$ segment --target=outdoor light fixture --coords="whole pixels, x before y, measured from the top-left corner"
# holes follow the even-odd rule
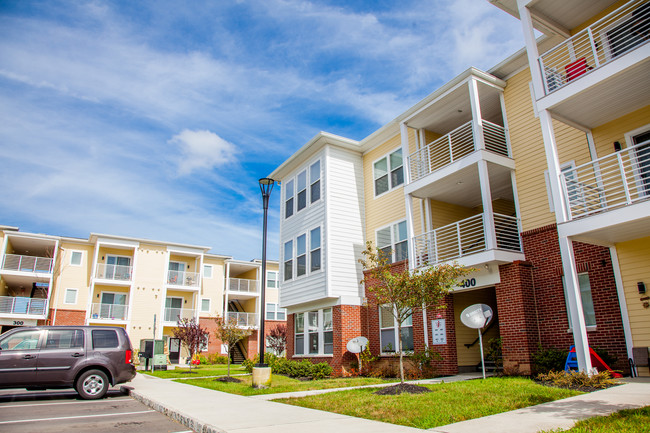
[[[259,338],[259,360],[258,367],[268,367],[264,362],[265,338],[265,328],[264,324],[265,312],[265,297],[266,275],[266,252],[267,230],[267,219],[269,198],[276,180],[269,178],[259,179],[259,184],[262,195],[263,203],[263,228],[262,251],[262,267],[261,271],[262,275],[261,296]]]
[[[637,282],[638,293],[641,294],[645,294],[646,292],[646,287],[644,282]]]
[[[614,150],[617,152],[621,150],[622,149],[621,145],[619,141],[615,141],[613,144],[614,146]]]

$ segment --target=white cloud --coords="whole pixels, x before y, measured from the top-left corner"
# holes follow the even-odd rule
[[[179,165],[178,169],[180,175],[187,175],[199,169],[210,169],[224,165],[235,161],[236,147],[213,132],[206,130],[202,130],[194,131],[185,129],[180,133],[172,137],[168,142],[178,147],[183,156],[179,161]]]

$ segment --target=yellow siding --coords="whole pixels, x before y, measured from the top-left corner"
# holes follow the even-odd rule
[[[80,310],[85,310],[87,307],[94,254],[94,245],[89,244],[87,245],[62,242],[60,246],[57,259],[57,263],[53,280],[53,289],[50,304],[50,308],[56,308]],[[64,303],[65,290],[68,288],[74,288],[78,289],[77,296],[77,303],[73,305]],[[70,257],[73,251],[83,251],[81,266],[75,266],[70,264]]]
[[[201,297],[203,299],[210,299],[210,313],[199,312],[201,317],[213,316],[217,314],[221,315],[223,312],[223,296],[225,280],[225,268],[224,259],[204,258],[204,265],[212,265],[212,278],[202,278]]]
[[[617,244],[616,246],[625,294],[626,302],[628,311],[633,343],[634,347],[646,347],[650,346],[650,308],[644,308],[643,303],[640,298],[649,296],[649,292],[644,295],[639,295],[637,287],[637,282],[645,282],[648,291],[650,291],[650,237],[647,237]]]
[[[480,211],[474,208],[470,208],[444,202],[433,200],[431,201],[432,224],[434,229],[442,227],[456,222],[480,213]]]
[[[190,266],[188,267],[186,266],[184,270],[187,272],[191,272],[195,273],[198,272],[197,267],[199,263],[198,258],[180,255],[170,254],[170,262],[180,262]]]
[[[513,201],[506,200],[502,199],[497,199],[492,201],[493,211],[495,213],[510,216],[515,216],[516,212],[515,205]]]
[[[454,293],[454,310],[456,338],[458,362],[458,366],[473,366],[480,363],[480,348],[478,342],[468,349],[464,344],[472,344],[478,337],[478,331],[464,325],[460,320],[460,315],[463,310],[469,306],[476,303],[483,303],[489,305],[496,313],[496,298],[494,289],[483,289],[457,293]],[[484,347],[491,338],[499,338],[498,326],[494,325],[483,337]]]
[[[614,147],[613,142],[618,141],[624,149],[627,146],[624,134],[650,124],[650,105],[645,107],[613,121],[595,128],[592,132],[598,157],[602,157],[610,154],[614,152]]]
[[[571,29],[570,34],[574,35],[587,27],[591,25],[611,12],[615,10],[623,5],[630,0],[619,0],[612,5],[608,7],[598,14],[594,16],[585,22],[573,29]]]

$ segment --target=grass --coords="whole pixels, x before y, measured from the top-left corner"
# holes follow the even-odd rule
[[[611,432],[624,433],[650,432],[650,405],[642,408],[636,409],[623,410],[612,414],[608,416],[604,416],[591,418],[577,422],[573,428],[564,431],[571,433],[607,433]]]
[[[273,375],[271,388],[264,389],[255,389],[251,387],[252,376],[236,377],[243,381],[240,383],[227,383],[216,381],[213,379],[196,379],[182,382],[184,383],[219,391],[246,396],[288,392],[338,388],[386,383],[386,380],[375,378],[337,378],[307,381],[303,381],[279,375]]]
[[[217,364],[213,365],[200,365],[192,368],[192,374],[188,374],[189,369],[185,368],[175,368],[174,370],[160,371],[154,371],[153,373],[149,371],[138,371],[141,373],[161,378],[190,378],[208,376],[221,376],[227,374],[227,365],[221,364]],[[231,374],[239,374],[246,373],[241,365],[230,365]]]
[[[527,378],[510,378],[492,378],[425,386],[434,392],[422,394],[408,394],[381,396],[374,394],[375,389],[362,389],[330,393],[299,398],[279,399],[275,401],[294,405],[396,424],[425,429],[526,407],[581,394],[576,391],[542,386]]]

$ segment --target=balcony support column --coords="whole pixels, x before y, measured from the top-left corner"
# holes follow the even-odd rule
[[[478,163],[479,177],[483,209],[484,229],[486,245],[486,249],[489,250],[496,249],[497,245],[496,238],[496,234],[494,222],[494,218],[488,168],[486,160],[480,160]]]
[[[571,238],[564,236],[559,236],[559,241],[564,277],[564,281],[568,302],[577,360],[579,370],[590,373],[592,369],[586,326],[584,316],[578,277],[576,269],[575,255]]]
[[[482,117],[480,106],[480,103],[477,80],[471,77],[468,83],[471,109],[473,122],[472,121],[472,126],[474,138],[474,150],[485,150],[485,145],[483,132]]]
[[[531,14],[527,6],[528,1],[522,0],[517,0],[520,19],[522,25],[527,55],[531,73],[534,92],[536,99],[539,99],[545,95],[542,73],[538,59],[539,55],[533,27]]]
[[[557,223],[562,223],[568,220],[567,206],[560,181],[561,167],[560,167],[558,151],[552,122],[552,118],[549,112],[545,110],[539,110],[539,116],[540,124],[542,132],[549,175],[549,180],[552,198],[555,210],[556,220]]]
[[[411,194],[405,194],[405,205],[407,229],[407,239],[409,239],[408,246],[409,269],[414,269],[416,265],[415,260],[415,252],[413,238],[414,234],[413,211],[413,200]],[[408,127],[404,121],[400,125],[401,145],[402,151],[404,175],[407,182],[411,181],[410,165],[407,159],[407,155],[409,155],[409,146]]]

